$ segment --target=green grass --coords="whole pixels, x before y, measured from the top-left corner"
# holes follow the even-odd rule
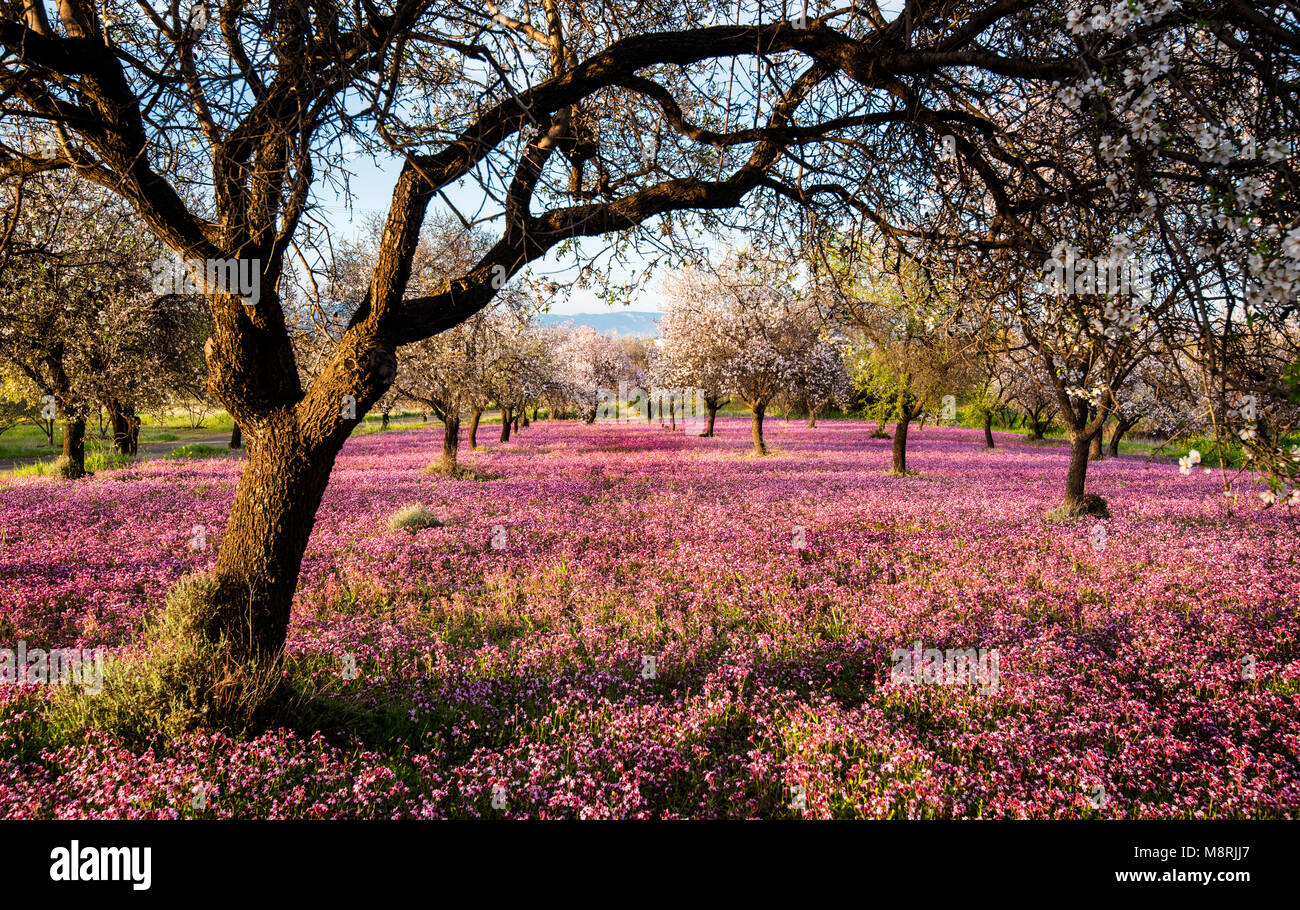
[[[229,455],[231,450],[227,448],[195,443],[178,447],[163,457],[167,459],[202,459],[216,457],[223,457]]]
[[[135,459],[131,456],[122,455],[111,450],[91,450],[86,452],[85,469],[92,473],[123,468],[132,464]],[[19,478],[24,477],[51,476],[59,457],[55,457],[20,466],[5,474],[5,476]]]

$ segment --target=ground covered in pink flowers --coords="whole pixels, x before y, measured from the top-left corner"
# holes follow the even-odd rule
[[[1247,493],[1230,503],[1214,477],[1127,457],[1092,465],[1088,488],[1107,497],[1113,514],[1100,545],[1095,520],[1055,523],[1042,517],[1060,498],[1067,452],[1005,435],[987,452],[977,431],[930,428],[910,434],[910,478],[889,477],[889,445],[859,422],[769,423],[770,458],[748,457],[748,421],[724,419],[714,440],[647,427],[541,423],[461,459],[499,478],[483,482],[422,475],[441,448],[438,428],[354,438],[340,457],[309,549],[288,646],[348,707],[373,720],[364,730],[274,731],[253,738],[193,733],[139,753],[100,731],[54,746],[39,740],[49,687],[0,686],[0,817],[1066,817],[1300,816],[1300,652],[1297,647],[1300,565],[1295,518]],[[129,648],[175,578],[211,563],[216,550],[189,548],[197,524],[217,542],[240,468],[238,460],[145,463],[69,486],[38,478],[0,483],[0,646]],[[997,649],[999,689],[890,683],[891,651],[919,640],[927,647]],[[387,530],[385,518],[410,503],[426,503],[446,524],[417,532]],[[196,787],[212,794],[197,810]],[[341,678],[351,659],[360,675]]]

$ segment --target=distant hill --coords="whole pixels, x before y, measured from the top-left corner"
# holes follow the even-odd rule
[[[651,311],[611,310],[606,312],[573,314],[543,314],[538,318],[543,325],[556,325],[570,323],[576,326],[587,326],[600,332],[620,336],[631,336],[654,337],[658,334],[657,323],[663,314]]]

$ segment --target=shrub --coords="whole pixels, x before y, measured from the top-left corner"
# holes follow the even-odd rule
[[[414,532],[432,527],[440,527],[444,524],[436,518],[433,513],[424,506],[419,504],[405,507],[392,515],[387,519],[387,527],[391,530],[403,529]]]
[[[145,626],[145,650],[105,661],[103,691],[97,694],[69,689],[58,698],[53,708],[56,725],[66,730],[90,728],[110,731],[132,742],[148,742],[159,736],[165,741],[182,732],[200,727],[238,732],[255,727],[272,705],[281,683],[282,660],[244,662],[236,658],[226,640],[213,634],[216,611],[216,583],[207,575],[186,575],[168,593],[164,609]]]
[[[497,475],[492,474],[462,463],[457,463],[454,467],[450,467],[440,460],[432,463],[425,468],[422,473],[429,475],[448,477],[454,479],[472,481],[486,481],[497,479]]]

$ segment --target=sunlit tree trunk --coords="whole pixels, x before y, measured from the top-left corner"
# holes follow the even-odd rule
[[[892,448],[892,469],[895,474],[903,475],[907,472],[906,450],[908,430],[912,417],[910,412],[904,412],[896,422]]]
[[[63,470],[65,477],[75,479],[85,475],[85,417],[69,415],[65,420],[65,426],[62,451],[62,459],[65,463]]]

